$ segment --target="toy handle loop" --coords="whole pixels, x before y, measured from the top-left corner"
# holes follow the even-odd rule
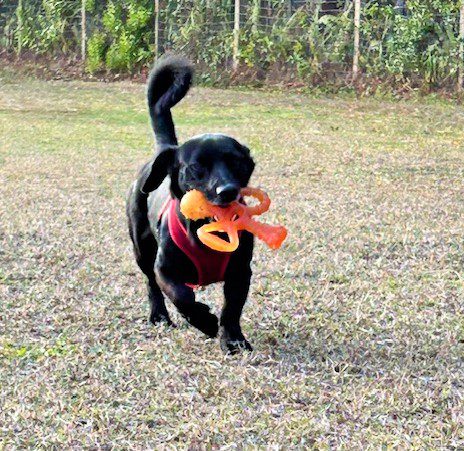
[[[202,243],[214,250],[225,252],[232,252],[237,249],[239,242],[238,233],[236,228],[232,226],[227,227],[224,223],[217,223],[204,224],[197,232],[199,238]],[[229,240],[228,242],[212,232],[225,232],[228,236]]]
[[[246,187],[241,190],[241,195],[244,197],[252,197],[258,200],[259,204],[255,206],[246,206],[246,213],[250,216],[257,215],[261,215],[269,209],[271,201],[268,195],[264,191],[254,188]]]

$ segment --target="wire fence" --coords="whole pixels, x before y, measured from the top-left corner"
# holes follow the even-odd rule
[[[0,4],[0,47],[4,53],[20,56],[29,54],[68,58],[80,63],[85,72],[113,71],[120,72],[136,72],[147,66],[162,53],[175,52],[184,54],[195,62],[201,78],[207,83],[242,74],[255,80],[347,84],[362,80],[392,80],[436,86],[451,86],[455,89],[462,89],[464,73],[464,0],[176,0],[3,0]]]

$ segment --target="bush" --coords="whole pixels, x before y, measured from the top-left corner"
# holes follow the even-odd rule
[[[92,73],[103,68],[104,64],[105,56],[107,49],[106,34],[97,32],[92,35],[87,44],[87,69]]]
[[[20,41],[23,49],[29,49],[39,53],[50,53],[54,54],[59,53],[66,54],[77,47],[79,30],[78,30],[75,18],[79,16],[80,8],[80,2],[69,0],[43,0],[39,2],[23,1],[22,6],[18,5],[16,12],[16,19],[15,40],[16,44]]]
[[[459,10],[457,1],[417,0],[408,0],[408,12],[406,16],[398,14],[392,6],[381,7],[375,4],[368,6],[364,11],[365,16],[362,25],[362,32],[366,45],[362,53],[362,64],[366,72],[380,76],[391,75],[400,81],[417,80],[422,80],[428,85],[437,85],[442,84],[455,77],[459,63],[459,49],[458,26]]]
[[[239,56],[242,67],[249,68],[256,74],[274,72],[282,79],[287,75],[305,82],[327,83],[331,76],[335,81],[350,73],[353,51],[353,2],[342,0],[344,7],[334,14],[328,14],[321,10],[320,2],[308,1],[269,0],[264,10],[261,0],[250,0],[242,4]],[[454,83],[460,63],[459,48],[461,43],[458,37],[460,0],[407,0],[407,14],[395,8],[396,0],[368,0],[363,3],[361,26],[361,47],[360,69],[366,76],[402,84],[424,85],[432,88]],[[230,73],[233,42],[234,0],[164,0],[160,13],[160,52],[171,51],[185,54],[196,64],[202,83],[217,83],[224,73]],[[130,72],[152,63],[154,55],[154,2],[150,0],[109,0],[105,2],[86,0],[88,37],[86,67],[89,72],[104,70]],[[41,54],[78,53],[80,41],[80,0],[23,0],[21,8],[7,0],[16,11],[14,15],[5,19],[5,36],[0,41],[17,48],[20,41],[23,49],[30,49]]]
[[[124,3],[110,1],[104,12],[102,21],[103,25],[103,31],[96,34],[96,38],[89,41],[87,68],[91,73],[104,67],[111,70],[122,71],[130,71],[150,58],[152,51],[150,41],[152,37],[151,21],[153,17],[152,2],[145,0],[130,0]]]
[[[250,15],[251,19],[244,31],[240,48],[240,56],[243,62],[250,67],[258,67],[265,71],[272,66],[278,64],[287,68],[293,68],[299,77],[303,79],[313,78],[321,74],[323,63],[327,65],[348,67],[353,50],[352,40],[353,30],[353,22],[350,9],[335,15],[323,15],[318,7],[311,12],[300,8],[288,17],[287,5],[283,4],[279,19],[265,29],[260,29],[259,24],[253,24],[253,15]]]

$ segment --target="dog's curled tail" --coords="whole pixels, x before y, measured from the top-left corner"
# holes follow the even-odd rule
[[[166,56],[157,61],[150,73],[147,90],[147,98],[152,127],[154,131],[157,143],[161,147],[172,145],[177,145],[177,139],[170,109],[174,106],[185,96],[191,85],[193,74],[193,69],[191,63],[185,58],[178,56]]]

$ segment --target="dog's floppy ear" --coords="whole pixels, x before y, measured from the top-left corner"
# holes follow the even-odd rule
[[[255,166],[254,160],[252,159],[250,149],[246,146],[241,144],[241,148],[244,153],[248,158],[246,172],[245,170],[244,175],[247,179],[247,183],[248,182],[254,170]]]
[[[243,152],[248,156],[251,156],[251,152],[250,149],[246,146],[242,144],[240,144],[240,147]]]
[[[177,146],[168,146],[163,148],[160,152],[155,155],[153,159],[142,168],[139,180],[140,191],[145,194],[147,194],[153,191],[159,187],[168,174],[170,174],[176,160]]]

